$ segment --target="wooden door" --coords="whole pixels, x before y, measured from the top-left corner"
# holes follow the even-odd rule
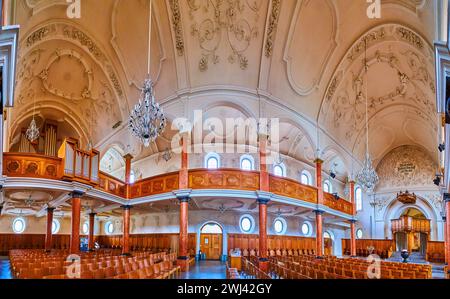
[[[330,256],[333,255],[333,249],[332,247],[333,243],[332,239],[328,238],[324,238],[324,255]]]
[[[221,256],[222,250],[222,235],[220,234],[201,234],[200,246],[200,250],[204,253],[206,254],[206,259],[211,260],[219,260]]]

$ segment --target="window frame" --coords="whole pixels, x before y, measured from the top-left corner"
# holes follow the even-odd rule
[[[357,239],[363,239],[364,233],[362,229],[360,228],[358,228],[355,233],[356,240]],[[359,232],[361,236],[358,235]]]
[[[245,214],[241,216],[239,220],[239,227],[242,233],[247,234],[252,234],[255,228],[255,222],[254,217],[248,214]],[[250,223],[250,227],[249,230],[244,230],[242,226],[242,221],[245,219],[249,219]]]
[[[277,163],[272,166],[272,174],[279,177],[286,177],[286,167],[284,163]],[[276,174],[275,171],[275,170],[278,166],[281,169],[282,173],[281,175]]]
[[[301,225],[300,230],[303,236],[308,237],[312,236],[313,231],[313,227],[311,223],[308,221],[304,221]],[[303,231],[303,227],[306,225],[308,228],[308,233],[305,234]]]
[[[204,168],[207,169],[213,170],[221,168],[221,159],[220,155],[215,152],[210,152],[205,156],[204,163]],[[212,168],[208,167],[209,165],[209,160],[212,159],[216,159],[217,163],[217,167],[216,168]]]
[[[240,156],[240,162],[239,167],[241,170],[248,171],[254,171],[255,169],[255,164],[253,156],[247,154]],[[244,169],[242,166],[242,164],[244,160],[248,160],[250,163],[250,169]]]
[[[327,193],[332,194],[333,192],[333,187],[330,180],[326,179],[323,183],[323,191]],[[328,187],[328,191],[325,191],[325,186],[327,185]]]
[[[89,234],[89,226],[90,226],[88,221],[85,221],[82,225],[81,230],[82,234],[86,235]],[[87,229],[85,232],[84,228],[86,224]],[[106,231],[106,226],[105,228],[105,233]]]
[[[104,226],[105,233],[108,235],[112,235],[115,231],[115,227],[113,221],[107,221]],[[110,225],[112,225],[112,229],[113,228],[111,232],[108,231],[109,224]]]
[[[287,229],[287,223],[285,219],[281,217],[276,217],[278,218],[275,218],[272,225],[274,233],[277,235],[284,235],[286,233]],[[278,232],[275,227],[277,222],[280,222],[282,225],[282,227],[281,231]]]
[[[21,234],[25,232],[27,226],[27,222],[26,222],[25,218],[21,217],[17,217],[13,219],[12,224],[12,229],[15,234]],[[23,223],[23,227],[22,230],[19,231],[15,229],[15,225],[17,221],[21,221]]]
[[[53,219],[52,222],[52,234],[58,234],[60,230],[61,224],[59,220],[57,219]],[[53,226],[53,225],[55,224],[55,230]]]
[[[313,184],[312,180],[312,176],[310,172],[306,170],[303,170],[300,175],[300,182],[304,185],[312,186]],[[307,184],[303,183],[303,177],[306,177],[307,179]]]
[[[356,211],[358,212],[363,210],[363,197],[362,188],[360,186],[356,186],[354,192],[355,201]],[[358,197],[358,192],[360,193],[360,197]]]

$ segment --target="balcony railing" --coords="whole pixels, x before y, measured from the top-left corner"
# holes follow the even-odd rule
[[[426,219],[416,219],[408,216],[404,216],[399,219],[397,219],[391,220],[391,228],[393,233],[400,232],[420,232],[429,234],[431,230],[430,229],[430,220]]]
[[[78,148],[78,141],[74,139],[66,139],[58,152],[58,157],[51,157],[37,154],[19,153],[4,153],[4,175],[11,177],[29,177],[69,181],[75,181],[90,185],[105,192],[127,199],[131,199],[173,192],[179,189],[179,172],[174,172],[143,179],[132,184],[128,185],[124,182],[99,170],[99,152],[95,150],[85,151]],[[260,173],[256,171],[246,171],[239,169],[193,169],[188,171],[188,188],[193,190],[210,189],[253,191],[260,191]],[[314,204],[317,204],[318,193],[317,188],[303,184],[291,179],[269,175],[269,191],[275,194]],[[324,193],[324,205],[332,209],[349,215],[353,214],[352,204],[343,198],[336,199],[332,194]]]

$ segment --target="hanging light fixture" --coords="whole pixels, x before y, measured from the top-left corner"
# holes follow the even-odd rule
[[[150,6],[149,17],[149,29],[148,46],[147,77],[144,81],[144,85],[142,91],[138,104],[136,104],[129,118],[128,125],[132,135],[138,138],[142,142],[145,147],[149,146],[151,142],[155,141],[158,136],[164,131],[166,124],[166,118],[160,105],[155,102],[153,83],[150,76],[151,56],[151,28],[152,6],[152,0],[148,1]]]
[[[365,118],[366,124],[366,152],[363,167],[357,175],[356,179],[363,189],[364,191],[369,192],[373,192],[373,191],[379,180],[379,178],[374,168],[373,167],[369,152],[368,121],[368,82],[369,84],[368,75],[367,48],[367,40],[368,39],[364,38],[365,50],[365,54],[364,65],[366,77],[366,104]]]
[[[35,99],[34,97],[33,104],[33,115],[32,120],[25,134],[26,138],[31,142],[33,142],[38,139],[40,135],[39,130],[36,124],[35,117]]]

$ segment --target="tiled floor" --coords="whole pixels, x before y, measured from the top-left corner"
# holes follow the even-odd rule
[[[189,272],[182,273],[180,277],[182,279],[226,279],[226,264],[219,261],[197,261],[194,266],[191,266]]]
[[[10,268],[10,262],[8,258],[9,257],[0,257],[0,279],[12,279],[12,274]]]

